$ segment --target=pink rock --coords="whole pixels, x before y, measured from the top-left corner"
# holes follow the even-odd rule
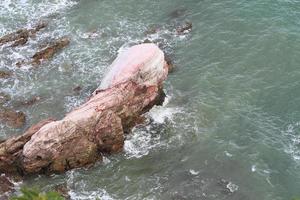
[[[0,144],[0,161],[6,161],[5,167],[0,168],[0,172],[5,170],[10,163],[16,164],[12,168],[22,169],[24,173],[53,172],[62,172],[73,168],[85,166],[93,163],[102,158],[102,153],[112,153],[121,151],[124,143],[124,134],[130,130],[138,120],[141,115],[151,109],[154,105],[161,104],[164,97],[162,89],[162,83],[167,76],[168,68],[165,62],[163,53],[155,44],[144,44],[134,46],[119,55],[112,65],[110,70],[104,79],[101,85],[101,89],[94,92],[92,97],[85,103],[66,115],[64,118],[58,121],[53,121],[43,125],[28,137],[23,137],[15,151],[7,151],[11,144],[12,139],[6,141]]]
[[[166,78],[167,72],[167,67],[165,61],[164,54],[156,45],[151,43],[147,43],[134,46],[125,51],[118,55],[116,59],[112,64],[109,71],[104,78],[100,85],[100,89],[105,89],[113,86],[117,84],[125,81],[132,80],[137,83],[147,85],[145,86],[153,85],[157,85]]]

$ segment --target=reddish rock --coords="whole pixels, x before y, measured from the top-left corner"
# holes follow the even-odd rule
[[[37,125],[34,131],[28,131],[21,136],[7,140],[0,144],[0,172],[5,172],[8,170],[20,171],[25,174],[61,172],[71,169],[90,165],[102,159],[102,154],[115,153],[122,151],[125,137],[124,134],[128,132],[139,120],[141,115],[151,109],[154,105],[158,105],[163,102],[164,96],[162,85],[168,74],[168,66],[165,61],[163,52],[154,44],[140,44],[132,47],[119,55],[112,65],[109,71],[103,80],[99,89],[96,90],[87,102],[75,109],[60,120]]]
[[[2,175],[0,175],[0,196],[1,198],[1,194],[2,194],[13,191],[14,189],[14,185],[6,176]]]

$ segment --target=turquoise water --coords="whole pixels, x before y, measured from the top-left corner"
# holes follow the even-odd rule
[[[209,1],[205,0],[167,1],[136,0],[120,1],[97,0],[66,1],[0,0],[0,36],[21,27],[32,25],[41,19],[49,22],[49,26],[34,38],[24,47],[12,49],[4,47],[0,48],[0,69],[7,69],[15,72],[13,77],[0,83],[0,91],[10,94],[13,99],[6,105],[14,108],[14,102],[37,95],[41,96],[41,100],[33,106],[18,108],[27,114],[27,127],[45,117],[61,117],[73,108],[83,102],[99,83],[109,65],[120,51],[147,38],[158,42],[174,61],[175,69],[166,82],[165,88],[168,98],[164,106],[155,108],[147,116],[154,119],[148,126],[136,128],[126,141],[124,153],[106,158],[104,163],[99,163],[90,169],[77,169],[60,175],[32,177],[24,182],[25,185],[37,185],[46,190],[59,183],[67,183],[72,199],[142,199],[265,200],[289,200],[295,196],[300,196],[300,93],[298,89],[300,85],[300,45],[300,1],[284,0],[247,1],[237,0]],[[57,38],[65,35],[70,36],[71,45],[37,69],[31,69],[29,65],[19,70],[13,65],[17,60],[29,58],[38,48],[39,44],[52,38]],[[174,33],[174,28],[186,21],[193,22],[193,32],[181,36]],[[1,124],[0,135],[3,138],[22,133],[23,129],[18,131]],[[145,35],[145,31],[154,26],[160,29],[156,34]],[[71,90],[79,84],[83,89],[78,96]]]

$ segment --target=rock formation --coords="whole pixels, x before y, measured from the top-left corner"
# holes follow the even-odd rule
[[[11,46],[11,47],[15,47],[20,45],[24,45],[28,40],[28,38],[33,36],[39,31],[47,26],[47,24],[43,22],[41,22],[31,29],[20,29],[15,32],[7,34],[0,38],[0,46],[10,42],[13,42]]]
[[[56,40],[55,42],[44,49],[36,53],[32,56],[32,60],[31,64],[40,64],[42,60],[47,60],[53,57],[56,52],[60,50],[66,46],[70,43],[70,41],[67,37]]]
[[[51,119],[43,121],[31,127],[21,136],[10,138],[0,144],[0,172],[5,173],[14,173],[18,172],[22,174],[62,172],[74,168],[86,166],[102,159],[102,155],[119,152],[123,149],[125,134],[129,132],[134,125],[138,122],[141,115],[146,112],[154,106],[162,103],[164,99],[164,94],[162,89],[162,85],[168,74],[168,66],[165,61],[163,52],[154,44],[141,44],[132,47],[119,55],[110,68],[110,70],[103,80],[99,88],[95,91],[87,102],[67,114],[63,119],[55,121]]]
[[[28,64],[36,66],[37,65],[41,64],[42,61],[51,59],[55,54],[56,53],[65,47],[70,43],[70,40],[68,38],[64,37],[56,40],[52,43],[48,45],[42,50],[37,52],[32,56],[30,61],[26,61],[24,60],[17,63],[15,64],[19,67],[20,67],[24,64]]]
[[[192,23],[190,22],[185,22],[185,24],[177,28],[176,29],[177,34],[182,34],[189,33],[192,29]]]

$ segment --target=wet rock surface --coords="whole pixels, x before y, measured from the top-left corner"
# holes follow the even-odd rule
[[[54,42],[44,49],[36,53],[32,56],[32,61],[29,63],[37,65],[41,63],[42,60],[48,60],[53,57],[55,53],[56,53],[63,48],[67,46],[70,42],[71,41],[67,38],[66,37],[59,39],[54,41]]]
[[[1,198],[4,199],[8,199],[8,196],[4,195],[6,193],[12,192],[14,189],[14,184],[3,174],[1,175],[0,176],[0,200]]]
[[[48,44],[44,46],[48,46],[43,49],[43,50],[36,52],[31,58],[31,60],[27,61],[25,60],[17,62],[16,65],[17,67],[21,67],[24,65],[31,65],[36,66],[41,64],[43,60],[48,60],[50,59],[57,53],[69,44],[70,42],[69,38],[65,37],[62,38],[58,39],[53,42],[51,42]]]
[[[37,103],[41,100],[41,97],[39,96],[34,96],[25,100],[21,100],[14,103],[14,107],[20,108],[18,107],[24,107],[31,106]]]
[[[36,33],[47,26],[47,23],[43,22],[41,22],[34,27],[30,29],[20,29],[15,32],[5,35],[0,38],[0,46],[5,44],[8,43],[12,42],[14,43],[10,46],[13,47],[14,47],[26,44],[29,38],[29,37],[33,37]]]

